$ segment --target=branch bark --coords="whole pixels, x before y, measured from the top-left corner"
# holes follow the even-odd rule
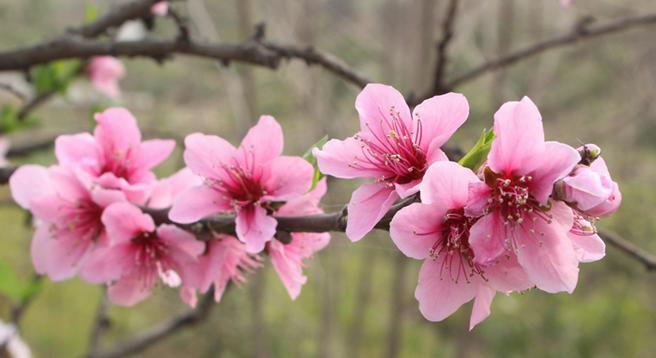
[[[569,33],[531,45],[525,48],[482,64],[448,82],[445,86],[446,89],[452,89],[492,71],[509,66],[547,51],[603,36],[628,30],[636,27],[656,24],[656,14],[650,14],[639,16],[626,18],[614,21],[603,25],[593,26],[588,26],[590,18],[579,21]]]
[[[632,243],[624,239],[616,233],[606,230],[601,230],[598,234],[604,241],[627,255],[643,264],[648,271],[656,271],[656,256],[655,256]]]
[[[209,317],[212,308],[215,306],[213,289],[210,289],[203,297],[200,301],[198,307],[185,313],[179,315],[163,322],[125,342],[117,345],[112,350],[104,352],[92,352],[88,354],[87,358],[119,358],[140,352],[162,340],[181,329],[197,325]]]
[[[446,15],[442,27],[442,36],[437,45],[437,54],[434,75],[434,79],[432,91],[433,95],[439,94],[443,91],[444,85],[444,75],[448,60],[448,49],[454,35],[454,28],[457,15],[459,0],[450,0],[448,6]]]

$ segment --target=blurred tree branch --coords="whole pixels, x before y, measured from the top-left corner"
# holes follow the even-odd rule
[[[606,24],[594,26],[590,26],[591,18],[583,18],[577,23],[569,33],[528,46],[523,49],[517,51],[486,62],[463,74],[447,82],[444,87],[444,91],[452,89],[492,71],[500,69],[530,58],[546,51],[570,45],[577,44],[583,41],[628,30],[640,26],[656,24],[656,14],[649,14],[640,16],[630,17],[613,21]],[[433,93],[429,95],[439,94]]]
[[[598,234],[604,241],[627,255],[643,264],[648,271],[656,271],[656,256],[655,256],[623,238],[619,234],[606,230],[600,230]]]
[[[90,351],[87,355],[88,358],[118,358],[137,353],[142,351],[162,340],[181,329],[199,324],[209,317],[212,309],[215,306],[213,289],[210,289],[202,298],[199,302],[196,308],[167,320],[147,330],[124,342],[115,344],[111,350],[94,352]]]
[[[450,0],[448,6],[446,16],[442,25],[442,36],[437,45],[437,55],[435,67],[432,93],[441,93],[445,91],[443,89],[444,85],[444,76],[448,60],[448,49],[454,35],[454,30],[457,14],[459,0]]]

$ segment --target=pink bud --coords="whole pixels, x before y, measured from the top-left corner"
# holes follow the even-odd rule
[[[110,56],[96,56],[91,59],[87,67],[87,69],[90,80],[95,88],[106,95],[111,98],[118,98],[120,95],[120,90],[117,82],[125,75],[125,69],[122,63],[117,58]]]
[[[168,2],[166,1],[161,1],[152,5],[151,9],[151,13],[154,15],[159,16],[166,16],[168,12]]]
[[[621,194],[617,183],[612,180],[605,163],[603,159],[599,156],[590,166],[580,165],[567,177],[562,180],[563,185],[562,189],[564,200],[574,205],[584,214],[596,217],[603,217],[611,215],[619,208],[621,201]]]

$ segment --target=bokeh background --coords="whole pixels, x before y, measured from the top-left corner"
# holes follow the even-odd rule
[[[301,356],[346,357],[398,356],[477,357],[653,357],[656,351],[656,277],[637,262],[610,247],[603,261],[583,265],[575,293],[550,295],[536,290],[508,296],[497,295],[490,318],[468,333],[469,304],[441,324],[428,322],[420,315],[413,295],[420,263],[401,256],[385,232],[375,232],[355,245],[336,232],[329,247],[307,262],[308,281],[298,299],[292,302],[268,263],[245,284],[231,289],[205,322],[165,340],[138,356],[148,357],[290,357]],[[477,79],[457,89],[470,99],[471,117],[449,143],[468,149],[484,127],[491,127],[493,114],[502,102],[529,95],[541,109],[548,138],[576,146],[591,142],[600,145],[613,175],[623,191],[623,206],[613,218],[600,224],[651,252],[656,252],[656,189],[656,26],[652,25],[549,52]],[[300,61],[282,64],[277,71],[236,65],[224,67],[207,60],[180,57],[160,64],[148,59],[125,59],[128,75],[122,82],[123,97],[115,104],[103,98],[82,77],[34,113],[40,124],[9,135],[15,146],[45,140],[59,134],[89,131],[92,110],[119,103],[134,112],[146,137],[172,137],[178,139],[178,150],[157,172],[164,176],[181,167],[181,138],[195,131],[217,134],[237,143],[259,114],[273,114],[282,124],[286,136],[285,153],[299,155],[325,134],[340,139],[356,131],[357,117],[353,105],[358,89],[316,67],[309,67]],[[370,78],[393,85],[405,93],[423,94],[430,86],[437,41],[447,1],[417,0],[233,0],[229,1],[193,0],[174,6],[193,20],[192,35],[212,41],[240,41],[252,35],[254,23],[266,22],[268,39],[313,46],[335,54]],[[583,17],[590,16],[600,23],[617,18],[656,12],[654,0],[573,0],[573,6],[563,9],[557,0],[462,0],[446,73],[451,78],[489,59],[555,35],[566,33]],[[56,284],[46,280],[24,315],[21,334],[37,357],[76,357],[84,355],[102,289],[76,279]],[[92,5],[102,14],[116,0],[2,0],[0,7],[0,49],[38,42],[84,21],[85,9]],[[110,307],[110,327],[100,345],[107,347],[185,309],[175,290],[159,288],[151,298],[131,309]],[[29,255],[31,233],[24,212],[12,203],[7,186],[0,188],[0,260],[26,282],[34,275]],[[341,209],[357,182],[332,180],[323,207],[328,211]],[[54,163],[51,148],[11,159],[15,163]],[[162,18],[149,36],[175,36],[175,26]],[[2,296],[0,302],[3,320],[8,320],[12,299]],[[0,91],[0,105],[19,105],[18,99]],[[21,74],[1,73],[0,81],[21,81]]]

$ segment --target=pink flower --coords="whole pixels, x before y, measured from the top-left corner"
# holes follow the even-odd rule
[[[97,188],[91,189],[83,184],[70,169],[57,166],[48,168],[34,165],[27,165],[19,168],[10,179],[10,187],[15,201],[24,208],[31,211],[37,221],[37,228],[31,246],[32,261],[38,274],[46,274],[54,281],[64,280],[73,277],[84,266],[84,262],[97,246],[106,244],[104,227],[101,221],[101,215],[105,207],[112,203],[126,200],[122,192]]]
[[[5,137],[1,137],[0,135],[0,168],[5,167],[9,165],[9,163],[7,160],[6,156],[10,148],[10,140]]]
[[[323,173],[341,178],[372,178],[374,182],[361,185],[352,195],[348,208],[349,215],[346,234],[353,241],[359,240],[370,231],[389,209],[396,199],[406,197],[417,192],[419,184],[428,166],[435,161],[447,160],[446,156],[440,148],[466,119],[469,111],[467,100],[460,94],[450,93],[428,99],[416,107],[412,115],[402,95],[392,87],[380,84],[368,84],[356,99],[356,108],[360,117],[360,131],[355,135],[344,140],[331,140],[325,144],[322,150],[315,149],[314,154],[317,158],[319,167]]]
[[[602,239],[598,236],[596,229],[593,223],[587,219],[581,214],[574,209],[574,223],[568,235],[571,240],[579,262],[585,263],[597,261],[601,259],[605,256],[605,244]]]
[[[111,98],[118,98],[120,95],[120,91],[118,81],[125,76],[125,68],[121,62],[117,58],[110,56],[97,56],[92,58],[87,66],[87,71],[91,82],[95,88],[106,95]]]
[[[262,266],[259,256],[249,254],[245,249],[245,245],[233,236],[216,234],[214,239],[209,241],[205,252],[198,258],[197,262],[185,267],[187,280],[181,292],[182,300],[194,308],[197,302],[196,290],[205,294],[214,283],[214,297],[216,302],[220,301],[229,281],[238,284],[246,281],[245,273],[253,271]]]
[[[268,254],[270,255],[273,266],[288,292],[292,300],[296,299],[300,293],[302,286],[307,282],[307,277],[303,275],[304,260],[311,257],[320,250],[326,247],[330,240],[330,233],[291,233],[291,242],[285,244],[278,240],[273,240],[268,243]],[[321,198],[325,195],[327,187],[325,177],[317,185],[314,190],[299,198],[289,201],[278,210],[276,214],[277,217],[318,214],[324,212],[318,206]]]
[[[152,5],[151,9],[151,13],[154,15],[159,16],[166,16],[168,12],[168,7],[169,5],[167,1],[161,1]]]
[[[571,2],[571,0],[560,0],[561,6],[566,7],[570,6]]]
[[[577,166],[571,174],[562,179],[562,183],[556,184],[562,192],[563,200],[567,202],[581,212],[588,216],[595,217],[606,217],[612,215],[620,206],[622,197],[617,183],[613,181],[603,158],[599,157],[592,162],[590,166],[582,165]]]
[[[146,204],[147,207],[151,208],[160,209],[169,208],[177,197],[179,195],[189,188],[202,184],[202,178],[197,176],[188,168],[183,168],[171,176],[160,180],[155,184],[151,194]]]
[[[470,230],[477,219],[465,216],[469,184],[481,182],[473,172],[455,163],[446,161],[432,164],[425,174],[420,193],[422,202],[413,204],[400,210],[390,223],[390,235],[397,247],[407,256],[424,261],[420,271],[418,284],[415,293],[422,315],[432,321],[440,321],[451,315],[462,305],[475,298],[470,323],[470,329],[490,315],[490,305],[497,290],[506,293],[513,291],[524,290],[533,286],[512,255],[501,257],[485,265],[478,263],[469,242]]]
[[[205,183],[194,187],[177,196],[170,213],[171,220],[181,223],[191,223],[213,214],[227,211],[236,212],[236,232],[239,239],[246,244],[246,250],[251,253],[257,253],[263,250],[266,242],[272,239],[276,231],[277,221],[269,213],[272,209],[270,202],[287,201],[300,196],[310,188],[313,175],[313,168],[308,162],[299,157],[281,156],[283,141],[282,129],[272,116],[262,116],[257,125],[250,129],[240,146],[236,148],[220,137],[197,133],[186,136],[184,158],[187,165],[196,175],[203,177]]]
[[[84,279],[96,283],[110,283],[108,294],[111,301],[117,305],[131,306],[147,298],[158,280],[171,287],[177,287],[187,279],[183,276],[185,267],[194,263],[197,256],[203,252],[205,245],[188,232],[172,225],[161,225],[156,228],[152,218],[131,204],[123,202],[110,205],[102,215],[102,221],[106,228],[111,244],[107,247],[96,250],[81,274]]]
[[[556,142],[545,142],[540,112],[527,96],[519,102],[507,102],[495,114],[494,131],[496,136],[488,157],[487,165],[483,170],[485,183],[470,184],[470,202],[467,207],[467,214],[472,216],[483,215],[470,229],[470,244],[475,256],[475,262],[484,265],[506,255],[517,255],[517,260],[537,287],[548,292],[573,291],[578,280],[578,259],[568,233],[573,226],[574,218],[572,210],[563,202],[549,200],[555,182],[568,174],[580,160],[578,152],[569,146]]]
[[[169,156],[175,145],[174,140],[153,140],[141,141],[141,135],[135,119],[130,112],[123,108],[110,108],[95,115],[97,123],[93,136],[88,133],[82,133],[74,135],[65,135],[58,137],[55,143],[55,153],[61,165],[79,168],[78,173],[87,180],[105,188],[123,190],[130,201],[139,204],[143,204],[157,180],[151,169],[159,164]]]

